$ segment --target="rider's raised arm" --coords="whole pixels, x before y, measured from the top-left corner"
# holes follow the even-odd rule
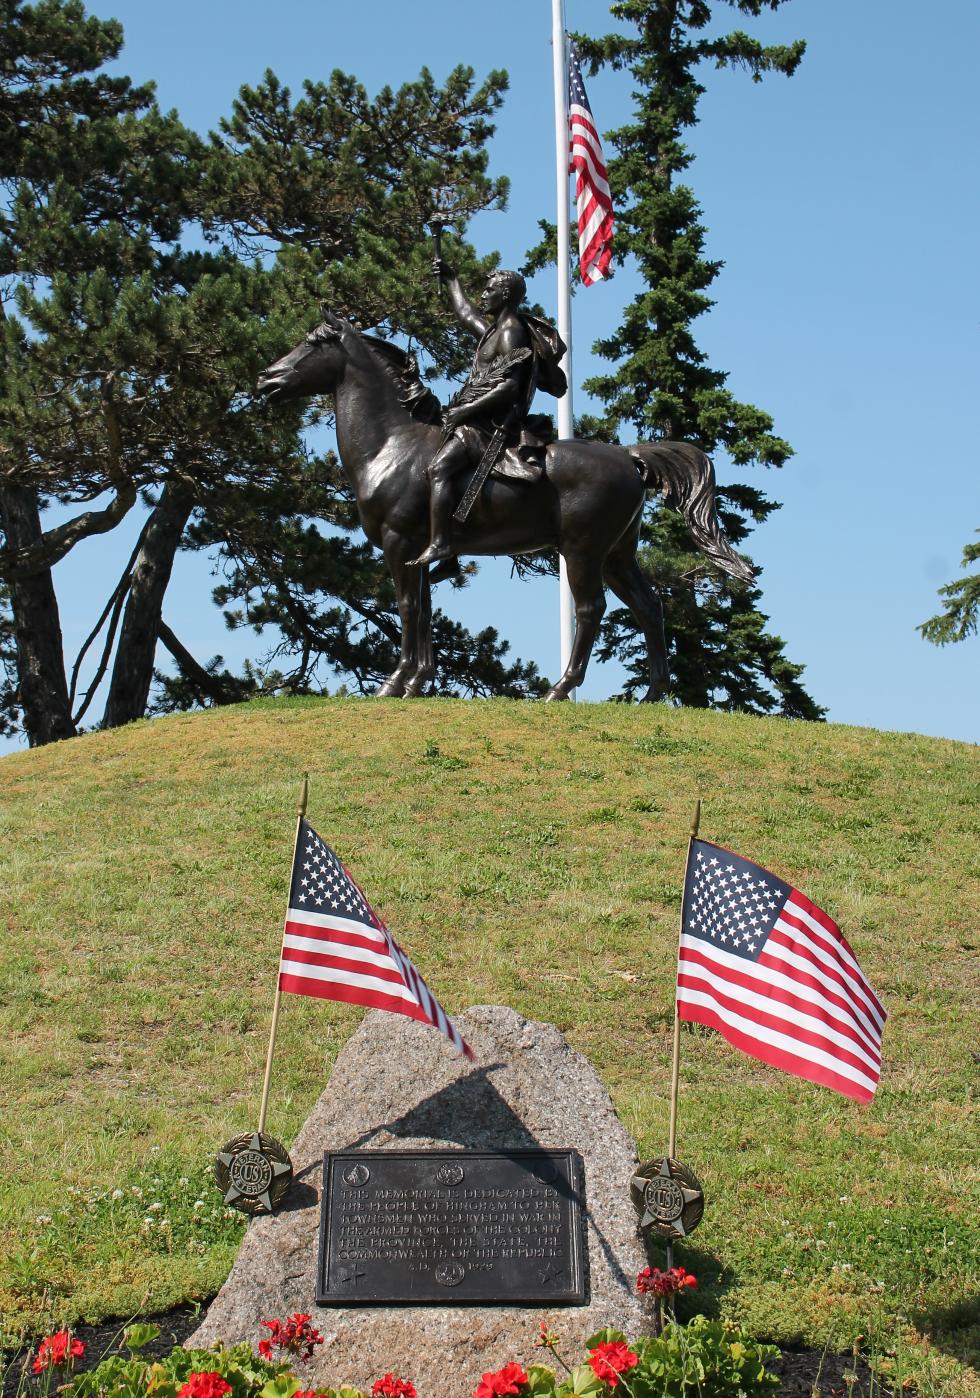
[[[475,335],[481,337],[489,329],[490,323],[466,297],[454,270],[440,258],[433,258],[433,272],[438,277],[441,286],[447,289],[453,309],[458,319]]]

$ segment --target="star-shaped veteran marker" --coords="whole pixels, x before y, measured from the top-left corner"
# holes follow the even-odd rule
[[[640,1215],[639,1229],[650,1228],[668,1239],[687,1236],[700,1222],[703,1214],[704,1200],[703,1190],[697,1178],[689,1168],[670,1158],[664,1157],[642,1164],[630,1182],[630,1192],[635,1207]]]
[[[251,1215],[273,1212],[288,1192],[292,1179],[292,1165],[287,1152],[280,1142],[261,1132],[242,1134],[228,1142],[215,1158],[214,1169],[216,1182],[223,1195],[225,1204]]]

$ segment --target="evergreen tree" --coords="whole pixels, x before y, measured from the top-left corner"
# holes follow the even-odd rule
[[[804,43],[766,47],[742,31],[716,33],[716,12],[725,13],[715,0],[624,0],[611,6],[612,16],[628,25],[627,32],[575,40],[594,73],[604,63],[632,75],[636,104],[634,121],[609,135],[609,178],[616,209],[616,261],[635,260],[646,287],[626,309],[619,329],[596,344],[595,351],[615,367],[583,385],[606,406],[602,418],[583,420],[580,431],[615,438],[626,425],[643,439],[670,438],[693,442],[711,455],[723,449],[735,463],[780,466],[792,455],[790,445],[775,433],[768,413],[738,401],[726,386],[726,373],[712,367],[694,339],[693,323],[714,304],[707,293],[722,264],[706,257],[702,213],[692,189],[679,178],[693,160],[683,136],[697,121],[697,103],[705,90],[698,77],[706,64],[744,68],[756,82],[769,72],[792,75],[803,56]],[[664,595],[675,695],[685,703],[817,719],[824,713],[804,691],[800,667],[784,657],[782,640],[766,632],[759,588],[708,570],[675,514],[649,511],[644,523],[641,559]],[[778,506],[753,485],[741,484],[718,489],[720,513],[729,536],[737,546]],[[622,659],[629,670],[628,696],[645,686],[643,661],[629,614],[617,609],[605,619],[597,655]],[[724,0],[747,18],[778,7],[784,0]]]
[[[940,588],[939,595],[943,602],[942,612],[921,625],[918,629],[927,640],[938,645],[961,641],[977,633],[980,616],[980,573],[974,572]],[[965,546],[961,565],[965,569],[971,564],[980,561],[980,542]]]
[[[345,618],[363,602],[380,664],[389,648],[395,607],[370,552],[341,536],[355,526],[334,458],[312,456],[300,435],[320,409],[260,413],[249,397],[256,373],[309,329],[318,297],[370,324],[389,311],[389,328],[419,333],[436,352],[454,345],[440,319],[425,317],[435,298],[420,237],[423,191],[441,185],[453,191],[462,218],[505,195],[484,176],[488,120],[504,84],[500,74],[475,91],[472,74],[459,69],[441,89],[428,76],[372,103],[355,80],[336,73],[328,87],[313,85],[297,107],[270,73],[260,90],[245,90],[224,138],[206,143],[156,107],[151,90],[98,71],[121,50],[120,25],[86,16],[81,0],[0,0],[0,307],[7,306],[0,329],[0,579],[6,585],[17,675],[0,693],[8,724],[20,713],[31,744],[71,736],[88,714],[100,682],[110,676],[104,725],[138,718],[146,708],[160,638],[207,703],[238,697],[265,682],[256,669],[201,689],[208,668],[193,659],[162,615],[176,552],[185,541],[227,545],[231,579],[242,557],[254,571],[270,553],[272,521],[282,522],[281,556],[300,526],[314,556],[324,556],[309,516],[327,520],[336,567],[312,581],[313,556],[302,565],[320,608],[291,626],[315,660],[298,668],[297,685],[309,684],[316,659],[342,669],[351,645]],[[137,546],[67,676],[51,568],[82,539],[114,529],[141,501],[148,511]],[[503,644],[452,634],[447,642],[448,674],[469,687],[475,665],[488,686],[535,686],[534,668],[502,665]],[[330,627],[319,626],[324,593],[343,601]],[[94,681],[80,694],[81,662],[90,651],[97,656]],[[44,512],[54,502],[70,517],[45,530]],[[188,250],[197,229],[211,239],[208,251]],[[473,251],[460,242],[458,260],[473,267]],[[263,576],[257,586],[271,598],[276,582]],[[261,245],[275,260],[251,256]]]
[[[451,207],[457,228],[479,209],[504,206],[507,181],[488,179],[486,144],[493,130],[489,119],[502,103],[507,76],[497,71],[476,87],[472,70],[460,66],[439,87],[426,69],[416,81],[371,97],[354,77],[335,71],[326,83],[307,82],[296,101],[270,72],[257,87],[245,87],[211,143],[218,156],[207,193],[209,229],[243,254],[273,254],[298,303],[313,309],[318,299],[375,333],[398,337],[423,356],[430,374],[462,372],[472,353],[434,286],[427,224],[438,196]],[[295,693],[322,686],[335,670],[359,692],[371,692],[395,665],[401,640],[395,596],[382,561],[363,538],[348,482],[333,452],[310,457],[297,488],[281,494],[239,492],[188,531],[188,546],[219,549],[223,581],[214,593],[231,627],[273,628],[277,641],[263,660],[268,683]],[[474,637],[437,611],[433,623],[438,693],[534,695],[548,688],[531,663],[506,661],[508,647],[491,628]],[[471,246],[450,228],[445,242],[462,276],[475,281],[484,278],[497,259],[477,259]],[[188,702],[188,687],[163,684],[161,704]],[[305,425],[331,425],[330,412],[314,403],[305,410]],[[251,665],[236,681],[225,674],[224,683],[251,685],[258,681]],[[312,516],[327,524],[327,531],[309,525]]]

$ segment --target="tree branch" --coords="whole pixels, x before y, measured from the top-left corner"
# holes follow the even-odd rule
[[[135,484],[126,481],[125,486],[120,486],[113,501],[102,511],[87,511],[62,525],[45,533],[34,545],[21,549],[3,548],[0,552],[0,575],[9,581],[19,581],[54,566],[83,538],[107,532],[116,527],[136,503],[137,491]]]

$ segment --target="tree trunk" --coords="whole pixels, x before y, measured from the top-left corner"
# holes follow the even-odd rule
[[[25,730],[31,747],[74,736],[76,731],[71,719],[59,613],[50,567],[42,567],[36,572],[8,582],[16,646],[19,700],[23,710]],[[8,547],[15,550],[29,548],[39,542],[43,534],[36,493],[29,489],[13,485],[0,488],[0,519]]]
[[[129,596],[124,614],[103,722],[104,727],[115,727],[142,717],[148,701],[165,593],[170,581],[175,556],[185,526],[193,509],[193,499],[187,494],[168,483],[153,511],[133,572]]]
[[[196,688],[198,701],[203,704],[208,699],[217,706],[233,702],[242,696],[230,692],[227,682],[221,677],[211,673],[195,659],[168,625],[161,619],[159,626],[159,639],[176,662],[183,677]]]

